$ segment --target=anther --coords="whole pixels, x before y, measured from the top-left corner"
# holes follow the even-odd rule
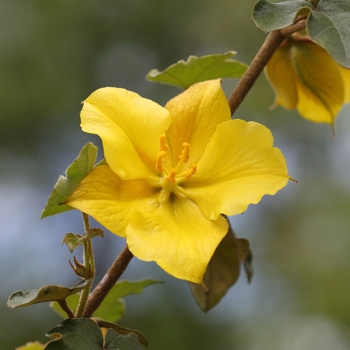
[[[167,152],[163,150],[162,150],[158,153],[157,158],[156,165],[156,169],[158,169],[160,171],[164,170],[163,169],[163,158]]]
[[[168,152],[169,148],[166,142],[167,138],[165,134],[164,134],[160,136],[160,150],[157,156],[156,166],[155,164],[156,170],[163,171],[163,158],[166,154]]]
[[[164,133],[161,137],[160,135],[160,150],[163,151],[167,152],[169,148],[166,142],[167,139],[165,134]]]
[[[189,168],[186,172],[185,178],[186,177],[188,179],[193,175],[195,174],[197,167],[197,166],[194,162],[191,167],[192,168]]]
[[[176,179],[175,181],[176,176],[177,172],[176,174],[176,170],[174,167],[174,170],[173,168],[167,177],[167,180],[172,183],[175,184],[176,184]]]
[[[190,148],[190,144],[186,142],[184,142],[183,145],[183,149],[180,156],[179,155],[180,160],[184,162],[185,163],[187,163],[189,159]]]

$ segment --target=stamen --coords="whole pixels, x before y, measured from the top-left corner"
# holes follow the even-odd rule
[[[167,152],[169,148],[166,142],[167,138],[165,134],[164,133],[161,137],[160,135],[160,150],[163,151]]]
[[[175,181],[176,175],[176,170],[177,169],[173,168],[167,177],[167,180],[172,183],[175,184],[176,184],[176,179]]]
[[[186,142],[184,142],[183,145],[183,149],[180,156],[179,155],[180,160],[179,164],[182,160],[182,162],[187,163],[189,159],[190,148],[190,144]]]
[[[183,145],[183,149],[179,157],[179,161],[176,166],[175,168],[177,171],[180,170],[183,164],[188,162],[189,158],[190,148],[190,144],[186,142],[184,142]]]
[[[192,168],[189,168],[186,172],[185,177],[188,179],[193,175],[195,174],[197,167],[197,166],[194,162],[191,167]]]
[[[163,158],[166,154],[167,152],[163,150],[162,150],[158,153],[157,158],[156,165],[156,169],[160,170],[158,171],[163,171]]]
[[[169,155],[171,167],[175,167],[174,154],[171,142],[169,136],[167,132],[167,130],[165,130],[165,135],[167,142],[167,148],[168,146],[167,150],[169,150]]]
[[[155,164],[156,170],[163,171],[163,159],[169,149],[167,142],[166,144],[167,138],[168,137],[164,134],[160,136],[160,150],[157,156],[156,166]]]
[[[193,176],[196,172],[197,168],[197,164],[193,163],[192,163],[191,167],[185,171],[182,172],[176,175],[178,182],[184,180],[184,178],[188,179]]]
[[[186,142],[182,143],[183,149],[179,157],[177,164],[173,164],[173,153],[170,140],[166,133],[160,137],[160,150],[157,156],[156,165],[156,169],[167,174],[163,179],[161,186],[164,190],[168,191],[169,193],[175,191],[177,184],[185,179],[189,179],[192,175],[196,173],[197,166],[194,162],[187,170],[183,170],[183,165],[189,161],[190,155],[190,144]],[[169,165],[173,166],[170,169]]]

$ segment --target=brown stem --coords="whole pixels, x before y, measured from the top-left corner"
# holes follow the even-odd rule
[[[73,312],[69,307],[65,299],[63,300],[59,300],[57,301],[60,306],[65,313],[66,313],[69,318],[75,318],[75,316]]]
[[[126,245],[102,279],[92,292],[87,301],[85,309],[83,313],[83,317],[89,318],[98,307],[122,274],[125,270],[129,263],[133,257],[133,255],[130,251]]]
[[[276,30],[269,33],[265,41],[258,52],[244,75],[240,80],[228,100],[229,105],[231,110],[231,114],[233,114],[241,103],[272,56],[280,45],[287,37],[295,32],[305,29],[306,26],[305,17],[298,19],[299,21],[290,26],[280,30]]]

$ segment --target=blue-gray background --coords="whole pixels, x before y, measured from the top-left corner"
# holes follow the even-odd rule
[[[12,350],[28,341],[46,341],[44,334],[61,319],[44,304],[22,309],[11,310],[6,307],[7,296],[14,291],[34,289],[46,284],[74,285],[76,279],[68,264],[72,256],[61,242],[66,232],[83,233],[79,212],[71,212],[40,220],[40,213],[55,182],[88,140],[100,145],[97,137],[82,133],[79,126],[80,102],[96,89],[103,86],[124,87],[163,104],[181,90],[148,82],[143,77],[153,68],[163,69],[178,60],[190,56],[237,50],[237,59],[249,63],[266,36],[256,27],[250,17],[255,0],[82,0],[78,1],[0,0],[0,286],[0,348],[6,350]],[[255,276],[250,287],[244,276],[215,309],[204,315],[192,299],[187,283],[169,277],[154,264],[133,260],[125,277],[132,279],[153,277],[165,280],[165,285],[150,286],[142,295],[127,297],[127,316],[121,321],[122,325],[142,331],[150,341],[149,349],[258,350],[350,350],[350,214],[350,161],[350,107],[344,107],[337,121],[337,139],[333,140],[330,126],[307,122],[294,112],[287,112],[280,108],[269,111],[275,96],[262,75],[235,115],[239,118],[261,122],[271,129],[275,137],[275,144],[285,153],[291,176],[298,180],[298,184],[291,183],[274,197],[265,197],[259,205],[251,207],[242,215],[230,219],[237,234],[250,240],[254,253]],[[95,239],[97,266],[100,278],[124,244],[123,240],[107,232],[104,239]],[[225,90],[228,95],[237,81],[224,81]]]

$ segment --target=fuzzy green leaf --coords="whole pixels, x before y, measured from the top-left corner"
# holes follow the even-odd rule
[[[94,318],[94,320],[101,328],[105,328],[114,330],[115,331],[119,334],[124,336],[131,335],[135,336],[136,334],[137,344],[140,343],[146,346],[148,346],[148,342],[142,333],[136,330],[131,329],[123,327],[114,323],[107,322],[104,320]],[[107,336],[106,339],[107,341]]]
[[[71,233],[67,233],[62,241],[61,245],[62,244],[66,244],[68,248],[71,253],[79,246],[84,244],[84,240],[82,235],[78,234]]]
[[[98,148],[91,143],[88,143],[83,147],[78,156],[66,170],[66,177],[60,176],[56,183],[45,207],[42,212],[41,217],[42,218],[60,213],[66,211],[74,209],[68,205],[63,204],[71,195],[82,180],[93,168],[96,160]]]
[[[259,0],[256,4],[253,11],[253,19],[256,25],[261,29],[267,32],[284,28],[294,23],[294,22],[300,11],[308,10],[309,13],[313,8],[312,4],[310,2],[302,0],[298,0],[286,1],[278,3],[270,3],[265,0]]]
[[[69,319],[65,320],[58,325],[52,328],[46,335],[55,339],[46,345],[45,350],[101,350],[103,343],[103,336],[99,326],[91,319],[80,318],[78,319]]]
[[[105,323],[107,330],[104,336],[100,328],[105,326],[103,325],[99,326],[93,319],[81,318],[77,319],[67,319],[51,329],[47,334],[47,336],[55,340],[49,342],[44,349],[47,350],[99,350],[103,349],[114,350],[144,350],[140,343],[138,334],[142,334],[139,331],[129,330],[119,326]],[[115,326],[118,329],[126,330],[124,334],[115,330]]]
[[[104,300],[102,304],[93,315],[93,317],[99,317],[103,316],[106,320],[112,322],[116,322],[124,316],[125,312],[125,301],[120,298],[114,298],[110,300],[109,293],[106,297],[107,301]],[[69,296],[66,300],[68,306],[74,313],[77,307],[79,300],[79,295],[76,294]],[[65,313],[57,302],[50,303],[50,307],[64,319],[68,316]]]
[[[62,241],[62,244],[66,244],[68,248],[71,253],[79,246],[84,244],[85,241],[97,236],[102,237],[104,237],[104,234],[102,230],[98,228],[92,228],[87,231],[85,235],[76,234],[72,233],[67,233]]]
[[[316,43],[325,48],[336,61],[345,67],[350,68],[350,2],[346,0],[321,0],[318,4],[317,9],[310,14],[307,24],[308,32],[310,36]]]
[[[125,312],[125,301],[121,298],[134,294],[138,294],[142,293],[145,288],[151,285],[156,284],[162,283],[161,281],[150,279],[146,279],[139,281],[130,281],[126,280],[117,282],[105,298],[97,310],[94,312],[93,317],[97,317],[105,320],[111,322],[116,322],[124,316]],[[79,299],[79,296],[75,294],[68,297],[66,300],[68,306],[71,310],[75,311],[77,307]],[[49,305],[53,310],[59,314],[62,318],[66,318],[66,314],[61,308],[57,302],[54,302]]]
[[[186,89],[195,83],[218,78],[240,78],[245,73],[247,66],[240,62],[230,58],[237,53],[233,51],[230,51],[224,54],[216,54],[199,57],[194,56],[190,56],[187,61],[181,60],[165,69],[166,70],[160,72],[156,69],[151,70],[146,77],[147,80],[164,84],[173,85]]]
[[[249,245],[249,241],[245,239],[241,239],[235,236],[232,230],[230,230],[221,242],[217,248],[207,267],[206,271],[203,278],[203,283],[207,290],[202,286],[198,284],[190,283],[192,293],[198,305],[205,313],[218,304],[226,293],[235,283],[237,281],[240,274],[241,262],[243,262],[249,283],[251,279],[253,272],[251,264],[252,258],[252,254]]]
[[[14,292],[9,298],[7,304],[11,309],[28,306],[34,304],[43,302],[64,300],[71,295],[79,292],[86,287],[88,281],[86,280],[80,282],[74,286],[70,288],[62,286],[56,285],[50,285],[44,286],[39,289],[34,290],[30,290],[24,293],[21,291]]]
[[[105,347],[103,348],[110,350],[141,350],[145,349],[140,345],[139,339],[135,333],[131,333],[126,335],[121,335],[112,329],[108,329],[108,330],[105,337]]]

